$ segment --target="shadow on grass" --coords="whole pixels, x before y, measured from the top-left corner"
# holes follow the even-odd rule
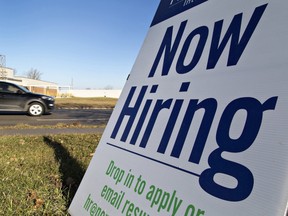
[[[68,150],[63,146],[59,143],[53,140],[49,137],[48,136],[44,136],[44,142],[55,151],[55,158],[59,163],[60,165],[59,170],[61,177],[60,176],[61,180],[62,183],[60,187],[61,187],[63,196],[67,199],[66,205],[67,209],[71,203],[73,198],[84,175],[85,171],[77,161],[77,160],[70,155]]]

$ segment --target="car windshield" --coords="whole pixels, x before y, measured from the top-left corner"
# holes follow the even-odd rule
[[[31,92],[26,88],[22,86],[16,86],[19,88],[23,91],[27,93]]]

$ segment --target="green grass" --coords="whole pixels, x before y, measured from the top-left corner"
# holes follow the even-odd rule
[[[3,129],[13,129],[17,130],[26,129],[41,129],[45,128],[54,129],[73,128],[103,128],[107,125],[106,124],[94,125],[89,125],[81,124],[77,122],[73,122],[75,123],[66,124],[68,123],[58,123],[55,125],[36,125],[22,124],[22,123],[11,126],[0,126],[0,130]]]
[[[114,108],[118,99],[114,98],[101,97],[95,98],[81,98],[73,97],[71,98],[56,98],[55,103],[56,107],[59,108],[112,108],[110,109]]]
[[[76,135],[62,135],[40,136],[2,136],[0,140],[0,201],[0,215],[68,215],[67,210],[70,204],[90,161],[100,139],[100,135],[88,134]]]

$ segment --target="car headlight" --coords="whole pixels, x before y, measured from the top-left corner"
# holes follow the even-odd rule
[[[45,96],[40,97],[45,100],[54,101],[54,98],[53,97]]]

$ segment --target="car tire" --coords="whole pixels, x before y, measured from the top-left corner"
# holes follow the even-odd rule
[[[28,110],[28,114],[31,116],[41,116],[44,112],[44,108],[42,104],[38,103],[33,103],[29,105]]]

